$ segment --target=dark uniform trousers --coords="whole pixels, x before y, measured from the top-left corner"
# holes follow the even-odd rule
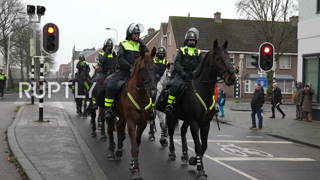
[[[119,70],[114,73],[109,81],[106,86],[105,102],[105,106],[108,107],[112,107],[112,105],[117,94],[117,85],[118,81],[123,80],[124,80],[130,76],[130,71],[123,70]]]

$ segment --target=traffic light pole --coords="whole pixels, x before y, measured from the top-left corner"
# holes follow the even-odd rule
[[[42,122],[43,120],[43,96],[42,96],[44,92],[43,84],[44,80],[44,73],[43,75],[44,69],[44,58],[42,55],[40,58],[40,81],[39,94],[41,94],[41,98],[39,100],[39,122]]]

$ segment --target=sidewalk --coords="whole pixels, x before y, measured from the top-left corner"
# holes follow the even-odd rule
[[[294,120],[295,116],[295,111],[283,111],[287,115],[283,120],[279,112],[276,111],[276,119],[270,119],[271,113],[267,111],[264,115],[263,122],[263,128],[259,131],[263,134],[269,135],[285,139],[291,141],[303,144],[320,149],[320,121],[316,121],[314,120],[311,122]],[[245,112],[247,111],[242,112],[229,110],[226,110],[224,118],[219,118],[220,121],[226,123],[239,127],[244,128],[249,130],[249,128],[252,124],[251,117],[251,112]],[[258,123],[258,119],[256,116],[256,123]]]
[[[13,123],[8,130],[8,137],[10,149],[16,157],[29,178],[29,179],[34,180],[42,179],[51,180],[63,179],[74,180],[84,179],[88,180],[99,179],[107,180],[107,178],[76,128],[72,124],[66,111],[56,107],[44,107],[44,121],[50,120],[50,122],[37,123],[39,109],[38,105],[23,105],[20,109]]]
[[[283,99],[283,101],[282,105],[294,105],[294,102],[293,104],[291,99]],[[240,99],[240,103],[251,103],[252,98],[240,98],[239,101]],[[237,98],[227,98],[226,102],[233,103],[235,103],[236,99]],[[271,101],[265,101],[265,104],[271,104]]]

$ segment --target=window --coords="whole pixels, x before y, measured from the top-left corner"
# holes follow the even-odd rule
[[[314,88],[313,102],[319,102],[318,98],[319,96],[319,61],[319,57],[313,56],[315,57],[305,58],[304,59],[304,66],[303,73],[304,71],[303,83],[304,87],[309,81],[312,85],[313,90]]]
[[[291,56],[281,56],[279,60],[279,69],[291,69]]]
[[[282,94],[292,94],[293,90],[294,82],[290,80],[277,80],[276,82],[278,86],[279,89],[281,90]]]
[[[166,37],[163,37],[163,45],[165,48],[167,43],[166,42]]]
[[[171,32],[168,32],[168,46],[171,46]]]
[[[317,13],[320,13],[320,0],[317,0]]]
[[[234,64],[234,54],[229,54],[230,60],[231,63]]]
[[[254,68],[256,67],[252,65],[252,62],[256,61],[254,60],[256,59],[253,59],[251,54],[247,54],[246,57],[246,68]]]
[[[161,38],[161,42],[160,46],[163,46],[163,38]]]

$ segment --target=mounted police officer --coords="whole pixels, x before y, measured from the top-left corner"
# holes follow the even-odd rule
[[[119,50],[117,58],[117,61],[119,68],[112,76],[106,86],[105,105],[105,112],[104,116],[107,120],[108,119],[112,118],[112,107],[114,104],[114,99],[116,98],[117,92],[117,85],[118,81],[123,80],[129,78],[130,74],[130,73],[133,69],[133,67],[135,60],[136,59],[140,57],[140,48],[146,48],[146,46],[145,46],[140,38],[140,33],[144,31],[144,26],[141,24],[135,23],[131,23],[126,32],[126,41],[121,42],[119,46]],[[146,51],[148,51],[147,48]]]
[[[115,72],[116,59],[116,55],[114,51],[113,50],[114,42],[113,38],[108,38],[104,43],[103,48],[103,52],[99,52],[99,59],[98,63],[101,68],[101,70],[99,73],[98,77],[101,78],[105,79],[107,76]]]
[[[78,82],[78,78],[80,74],[84,71],[89,72],[90,70],[89,63],[85,61],[85,57],[83,53],[80,53],[79,56],[79,60],[76,66],[76,67],[78,70],[78,72],[77,72],[75,77],[73,81],[72,92],[73,94],[75,90],[75,86],[74,85],[77,80]]]
[[[2,69],[0,69],[0,93],[2,98],[4,94],[4,88],[6,84],[6,76],[2,71]]]
[[[194,78],[199,68],[200,63],[201,63],[203,58],[202,55],[201,50],[195,48],[197,44],[197,42],[199,38],[199,33],[197,29],[193,27],[186,32],[184,45],[186,46],[180,48],[177,53],[177,55],[174,62],[174,67],[175,75],[171,83],[170,90],[169,88],[168,104],[165,108],[164,113],[169,114],[171,114],[173,110],[173,104],[175,103],[176,97],[178,93],[181,82],[185,80],[190,80]]]
[[[159,82],[165,71],[168,65],[168,61],[165,59],[166,55],[166,48],[162,46],[158,48],[157,53],[153,60],[156,65],[156,84]],[[154,140],[155,138],[154,133],[156,132],[154,131],[155,127],[154,120],[156,116],[154,110],[153,108],[153,110],[150,119],[151,120],[150,123],[149,140]],[[154,103],[156,99],[156,93],[154,97],[152,97],[152,106],[154,109]]]

